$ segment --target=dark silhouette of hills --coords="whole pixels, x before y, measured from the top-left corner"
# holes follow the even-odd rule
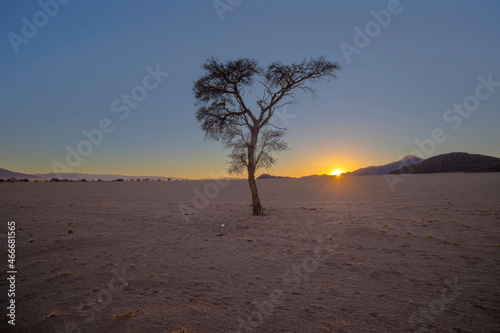
[[[500,158],[491,156],[476,154],[471,154],[460,152],[451,153],[438,155],[424,160],[412,155],[407,156],[400,160],[395,162],[380,166],[372,166],[345,173],[344,175],[382,175],[386,174],[435,173],[468,172],[500,172]],[[38,174],[28,174],[16,172],[0,168],[0,179],[10,179],[49,180],[53,178],[72,180],[80,180],[85,179],[89,181],[98,180],[109,181],[119,179],[148,180],[188,180],[183,178],[167,177],[143,176],[128,176],[124,175],[69,173],[59,175],[54,173]],[[256,179],[296,179],[292,177],[275,176],[268,174],[262,174]],[[338,177],[324,174],[325,175],[312,175],[299,178],[311,178]]]
[[[412,174],[435,173],[468,172],[500,172],[500,158],[485,155],[475,154],[471,154],[460,152],[452,152],[454,153],[443,154],[432,157],[414,165],[406,166],[390,172],[390,174]]]
[[[130,176],[124,175],[102,174],[69,173],[55,174],[57,173],[35,174],[27,174],[15,172],[5,169],[0,168],[0,179],[4,179],[15,178],[19,179],[40,180],[49,180],[55,178],[71,180],[78,180],[85,179],[90,181],[94,180],[96,181],[100,179],[104,181],[109,181],[117,179],[137,179],[146,180],[144,179],[155,180],[159,179],[162,180],[184,180],[180,178],[170,177],[144,176]]]
[[[117,179],[134,179],[134,180],[138,179],[145,180],[145,179],[154,180],[160,179],[161,180],[169,180],[167,179],[176,180],[176,179],[180,180],[181,178],[168,177],[150,176],[136,176],[124,175],[102,174],[96,174],[74,173],[64,173],[60,174],[54,173],[48,173],[44,174],[35,174],[44,179],[50,179],[55,178],[73,180],[78,180],[85,179],[91,181],[100,179],[104,181],[109,181]]]
[[[303,179],[318,179],[328,177],[330,178],[337,177],[337,176],[325,174],[317,175],[319,174],[313,174],[315,175],[304,176],[300,178]]]
[[[409,165],[413,165],[424,160],[412,155],[408,155],[400,160],[395,162],[379,166],[372,166],[359,169],[352,172],[345,173],[352,175],[383,175],[398,169]]]
[[[42,178],[41,177],[31,174],[27,174],[16,172],[11,171],[6,169],[0,168],[0,179],[6,179],[13,178],[22,179],[39,180]]]
[[[289,179],[293,177],[281,176],[276,176],[268,174],[264,174],[260,175],[257,179]]]

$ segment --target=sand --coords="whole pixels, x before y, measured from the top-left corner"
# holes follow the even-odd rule
[[[344,176],[327,179],[282,179],[258,181],[266,217],[251,217],[249,189],[245,181],[216,182],[212,181],[107,183],[56,183],[0,184],[0,215],[2,222],[2,247],[6,249],[7,221],[14,220],[16,227],[16,332],[183,332],[258,332],[500,332],[500,174],[486,174],[453,174],[411,175],[391,191],[383,176]],[[9,327],[5,318],[8,284],[3,278],[0,297],[3,307],[2,331]],[[5,267],[7,263],[6,250],[2,250]]]

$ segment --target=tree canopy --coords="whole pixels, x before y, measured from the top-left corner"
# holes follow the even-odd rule
[[[327,81],[336,77],[336,71],[341,69],[338,64],[327,60],[323,57],[307,59],[300,62],[287,65],[279,61],[275,61],[265,68],[260,66],[256,60],[247,58],[223,62],[212,56],[201,66],[206,73],[195,81],[193,89],[197,107],[196,118],[200,122],[207,139],[222,141],[226,148],[231,148],[229,170],[230,174],[239,174],[247,170],[250,188],[252,193],[254,215],[263,215],[255,179],[255,171],[260,168],[270,169],[276,162],[272,154],[288,149],[287,145],[282,139],[287,128],[277,127],[272,121],[277,110],[297,101],[295,92],[302,91],[311,95],[315,100],[317,96],[313,84],[320,81]],[[245,96],[258,82],[260,93],[252,105],[245,100]]]

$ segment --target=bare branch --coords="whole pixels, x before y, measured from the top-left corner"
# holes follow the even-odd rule
[[[229,167],[229,173],[234,174],[239,174],[247,170],[252,197],[254,215],[263,215],[255,181],[255,171],[261,168],[270,169],[276,162],[273,154],[289,149],[282,139],[285,133],[286,128],[280,128],[271,122],[277,110],[287,105],[298,102],[294,92],[301,91],[312,96],[313,101],[317,100],[317,94],[313,87],[314,83],[336,77],[335,72],[341,69],[338,64],[328,61],[324,57],[314,58],[289,65],[285,65],[278,61],[269,65],[265,70],[257,65],[257,61],[245,58],[233,61],[221,62],[212,56],[202,67],[206,73],[194,82],[193,91],[198,108],[196,116],[207,139],[220,140],[225,143],[225,148],[231,148]],[[252,111],[244,101],[245,92],[253,86],[255,80],[263,87],[262,97],[256,99],[257,110]]]

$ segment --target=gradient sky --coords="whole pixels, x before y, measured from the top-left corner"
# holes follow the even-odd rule
[[[336,80],[317,86],[320,101],[315,103],[307,96],[300,96],[300,104],[289,106],[286,112],[296,116],[288,122],[286,139],[291,150],[281,154],[272,174],[294,176],[328,173],[335,169],[349,171],[362,167],[392,162],[418,149],[415,140],[430,138],[434,129],[442,128],[448,139],[437,144],[431,155],[459,151],[500,156],[500,86],[496,88],[457,129],[451,127],[457,123],[442,120],[446,111],[475,93],[479,75],[500,83],[500,1],[401,1],[398,14],[393,14],[390,22],[371,38],[369,45],[352,54],[349,62],[339,46],[343,42],[354,46],[355,26],[363,30],[368,22],[375,20],[369,12],[386,10],[390,1],[352,1],[244,0],[220,19],[211,0],[177,1],[68,1],[44,24],[38,1],[0,1],[0,167],[19,172],[38,173],[53,172],[52,162],[65,163],[67,145],[74,149],[84,137],[81,131],[97,128],[102,118],[110,118],[116,128],[75,167],[72,172],[204,178],[225,171],[228,153],[218,142],[206,142],[194,115],[193,81],[202,74],[201,65],[212,54],[224,60],[248,57],[259,59],[264,66],[277,59],[286,63],[322,55],[344,67]],[[148,65],[153,68],[157,65],[169,75],[123,120],[110,109],[113,101],[142,83]],[[22,36],[23,16],[33,23],[33,15],[41,22],[36,34],[19,45],[17,54],[9,40],[9,32]]]

